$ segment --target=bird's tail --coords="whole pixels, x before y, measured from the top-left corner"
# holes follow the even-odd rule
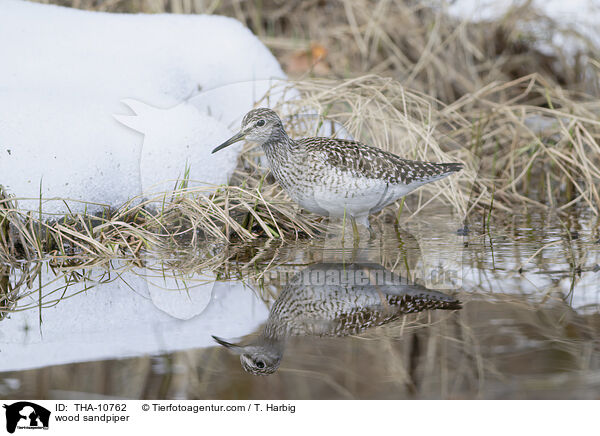
[[[462,302],[456,299],[452,298],[453,299],[443,300],[439,300],[435,306],[434,307],[435,309],[448,310],[458,310],[462,309]]]
[[[442,179],[460,170],[464,167],[462,163],[430,163],[429,166],[428,174],[420,180],[421,184],[428,183]]]
[[[458,310],[462,309],[462,303],[458,299],[435,291],[427,290],[417,294],[407,294],[400,296],[390,296],[388,302],[393,306],[398,308],[400,312],[406,314],[419,312],[427,310]]]
[[[462,163],[441,163],[436,165],[440,169],[440,173],[445,174],[450,174],[462,170],[464,166]]]

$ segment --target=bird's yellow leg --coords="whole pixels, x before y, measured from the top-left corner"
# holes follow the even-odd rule
[[[354,236],[353,243],[352,258],[352,262],[355,262],[358,254],[360,237],[356,221],[354,217],[351,217],[351,221],[353,230],[353,238]]]
[[[345,236],[346,218],[346,210],[344,210],[344,213],[342,221],[342,234],[341,241],[343,247],[345,240]]]
[[[359,240],[360,238],[360,237],[356,221],[354,217],[351,217],[351,219],[353,231],[354,240],[355,242]]]
[[[369,225],[367,228],[367,229],[369,232],[369,241],[373,241],[376,240],[377,236],[375,232],[371,226]]]

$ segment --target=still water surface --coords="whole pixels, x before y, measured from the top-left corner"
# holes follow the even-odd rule
[[[153,254],[135,262],[120,260],[89,269],[59,267],[49,261],[28,268],[42,271],[31,283],[24,282],[11,297],[12,303],[0,323],[0,397],[62,399],[85,398],[304,399],[323,398],[396,399],[433,398],[598,398],[600,390],[600,247],[597,218],[580,214],[576,220],[540,214],[497,219],[486,232],[482,225],[471,225],[467,233],[456,222],[431,219],[379,227],[379,238],[355,246],[348,236],[330,235],[324,239],[289,243],[274,241],[244,245],[209,243]],[[14,270],[8,279],[16,285],[24,274]]]

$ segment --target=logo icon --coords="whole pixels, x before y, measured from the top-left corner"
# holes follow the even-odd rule
[[[48,429],[51,412],[43,407],[31,402],[22,401],[8,405],[4,404],[3,406],[6,410],[6,428],[9,433],[14,433],[16,429]]]

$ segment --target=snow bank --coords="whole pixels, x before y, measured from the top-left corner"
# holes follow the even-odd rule
[[[21,206],[37,210],[40,192],[45,199],[56,197],[72,199],[68,206],[74,211],[100,209],[76,201],[87,201],[118,207],[126,200],[142,193],[146,187],[183,176],[187,162],[195,179],[204,183],[218,184],[226,182],[232,172],[241,143],[211,157],[208,151],[231,135],[244,115],[268,90],[274,79],[285,78],[281,68],[266,47],[236,20],[217,16],[151,15],[106,14],[12,0],[3,0],[0,4],[0,57],[4,68],[0,69],[0,183],[16,196],[36,199],[20,202]],[[68,209],[62,201],[45,201],[43,207],[45,213],[63,213]],[[133,120],[142,111],[143,119]]]

